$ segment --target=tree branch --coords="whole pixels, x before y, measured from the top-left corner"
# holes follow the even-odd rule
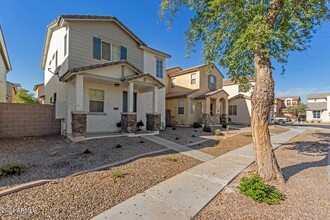
[[[284,0],[271,0],[270,3],[270,5],[268,11],[267,18],[267,22],[271,28],[275,24],[277,17],[279,14],[284,5]]]

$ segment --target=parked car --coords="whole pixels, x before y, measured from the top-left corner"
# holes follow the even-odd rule
[[[293,121],[289,118],[291,117],[285,116],[281,117],[274,117],[276,118],[272,121],[276,124],[278,124],[282,125],[286,123],[292,122]]]

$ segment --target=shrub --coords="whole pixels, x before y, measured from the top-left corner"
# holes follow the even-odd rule
[[[177,162],[178,161],[177,158],[173,157],[167,157],[166,160],[174,162]]]
[[[259,203],[265,202],[269,205],[275,204],[279,204],[281,200],[285,199],[284,198],[283,194],[279,191],[273,187],[267,185],[259,175],[259,174],[255,173],[251,173],[248,177],[243,177],[240,182],[240,184],[238,187],[241,193],[247,196],[252,198],[255,201]]]
[[[198,122],[194,122],[193,124],[193,128],[201,128],[202,127],[200,123]]]
[[[24,164],[16,163],[12,163],[14,164],[7,164],[1,167],[0,170],[0,176],[6,176],[19,175],[24,172],[25,172],[27,168],[26,167]]]
[[[206,132],[212,132],[212,130],[210,126],[206,125],[203,127],[203,131]]]
[[[214,133],[215,136],[221,136],[222,134],[220,129],[216,129]]]
[[[222,123],[222,128],[226,129],[227,127],[227,123],[225,122],[226,123]]]
[[[114,173],[113,176],[114,179],[121,178],[125,177],[127,174],[128,173],[116,172],[118,173]]]

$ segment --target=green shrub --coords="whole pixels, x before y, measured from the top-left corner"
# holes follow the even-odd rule
[[[283,194],[279,191],[273,187],[267,185],[259,175],[259,174],[255,173],[251,173],[248,177],[243,177],[240,182],[240,184],[238,187],[241,193],[247,196],[252,198],[256,202],[260,203],[264,202],[270,205],[275,204],[279,204],[284,198]]]
[[[7,164],[1,167],[0,170],[0,176],[6,176],[19,175],[24,172],[25,172],[27,168],[26,167],[24,164],[17,163],[13,163],[11,164]]]
[[[214,133],[215,136],[221,136],[222,134],[220,129],[216,129]]]
[[[194,122],[193,124],[193,128],[201,128],[202,127],[200,123],[198,122]]]
[[[177,158],[173,157],[168,157],[164,159],[166,159],[166,160],[174,162],[177,162]]]
[[[116,172],[118,173],[114,173],[113,176],[114,179],[121,178],[125,177],[127,174],[128,173]]]
[[[206,125],[203,127],[203,131],[206,132],[212,132],[212,130],[210,126]]]

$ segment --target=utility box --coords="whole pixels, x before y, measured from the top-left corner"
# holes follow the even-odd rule
[[[55,118],[58,119],[65,119],[66,102],[62,101],[56,101],[55,108]]]

